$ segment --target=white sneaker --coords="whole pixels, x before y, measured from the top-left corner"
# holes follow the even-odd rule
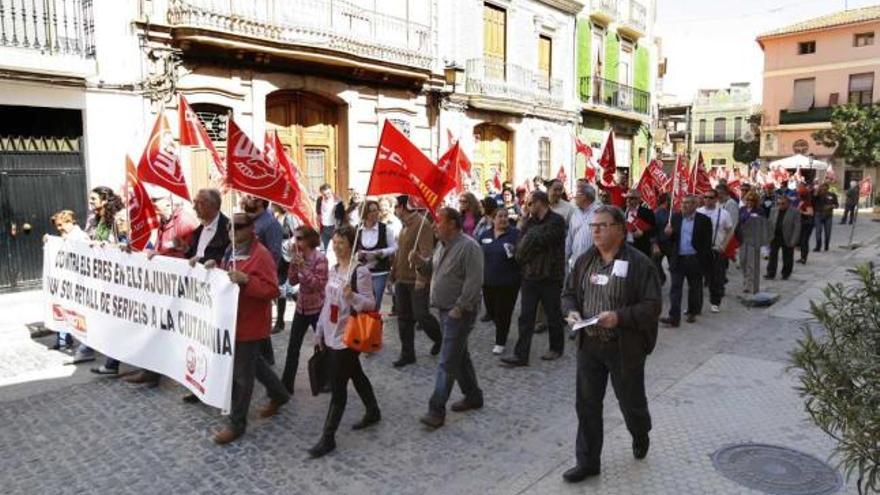
[[[711,305],[710,310],[713,313],[719,313],[720,311],[720,307],[717,305]]]
[[[492,353],[495,355],[502,355],[505,349],[504,346],[499,345],[495,345],[493,348]]]

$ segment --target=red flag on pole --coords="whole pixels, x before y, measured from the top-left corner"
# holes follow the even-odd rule
[[[639,181],[635,188],[641,195],[644,202],[652,209],[657,208],[657,190],[661,188],[657,184],[665,184],[665,175],[662,170],[662,166],[658,160],[652,160],[648,167],[643,171]],[[664,181],[658,182],[657,180],[658,175],[663,177]]]
[[[153,203],[143,185],[138,179],[134,164],[130,157],[126,154],[126,177],[125,190],[126,206],[128,210],[129,228],[129,246],[133,249],[139,251],[143,250],[149,242],[153,231],[159,224]]]
[[[423,200],[429,212],[434,215],[442,200],[455,186],[454,180],[438,167],[402,133],[391,122],[386,120],[381,135],[366,195],[399,194],[406,194]]]
[[[179,159],[178,147],[174,140],[167,120],[163,112],[159,112],[146,147],[139,162],[137,172],[138,179],[164,188],[174,194],[189,201],[189,194]]]
[[[603,170],[601,181],[607,186],[613,184],[616,170],[616,161],[614,145],[614,133],[612,129],[610,132],[601,156],[599,160],[599,164]]]
[[[575,148],[576,150],[576,154],[582,154],[586,159],[589,162],[592,157],[592,149],[584,143],[577,137],[574,137]]]
[[[688,183],[687,179],[688,175],[688,170],[686,161],[680,153],[677,158],[677,159],[675,172],[670,182],[672,186],[670,190],[672,197],[672,210],[680,210],[682,201],[688,193]]]
[[[503,184],[501,178],[500,170],[496,168],[494,172],[493,181],[493,185],[497,191],[501,191]]]
[[[464,183],[463,179],[465,175],[465,170],[470,168],[470,162],[463,150],[461,151],[460,142],[456,141],[452,147],[438,160],[437,166],[440,170],[444,171],[455,184],[453,189],[456,194],[461,194],[464,190]]]
[[[278,163],[267,158],[265,153],[261,152],[238,126],[233,119],[228,120],[227,168],[226,183],[232,189],[280,204],[286,208],[292,208],[296,205],[297,195],[285,178],[285,174]]]
[[[291,192],[292,199],[286,203],[278,202],[303,223],[312,227],[316,226],[315,215],[311,200],[304,186],[306,182],[303,178],[286,153],[277,132],[273,133],[266,131],[264,145],[264,154],[268,162],[279,169]]]
[[[689,185],[689,191],[693,194],[702,195],[712,189],[711,181],[707,172],[706,171],[701,151],[699,150],[697,160],[691,172],[688,187]]]
[[[220,174],[225,176],[225,164],[214,146],[201,120],[193,110],[183,95],[179,95],[179,124],[180,146],[192,146],[206,148],[209,152],[216,167]]]

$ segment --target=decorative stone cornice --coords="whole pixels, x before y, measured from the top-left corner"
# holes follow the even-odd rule
[[[538,0],[539,2],[569,14],[575,15],[581,12],[585,6],[584,2],[576,0]]]

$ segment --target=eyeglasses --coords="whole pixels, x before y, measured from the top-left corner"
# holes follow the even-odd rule
[[[596,230],[598,231],[605,230],[615,225],[620,225],[619,223],[615,222],[602,222],[600,223],[590,223],[589,226],[592,230]]]

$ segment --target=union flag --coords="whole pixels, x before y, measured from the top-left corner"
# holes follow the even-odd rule
[[[137,177],[142,181],[157,185],[186,200],[190,200],[189,193],[180,163],[178,148],[171,133],[169,125],[163,111],[158,115],[147,144],[137,167]]]
[[[126,178],[124,195],[128,212],[129,228],[129,246],[133,249],[139,251],[143,250],[149,242],[153,230],[159,226],[158,218],[153,203],[143,185],[138,179],[137,171],[131,158],[126,154]]]

